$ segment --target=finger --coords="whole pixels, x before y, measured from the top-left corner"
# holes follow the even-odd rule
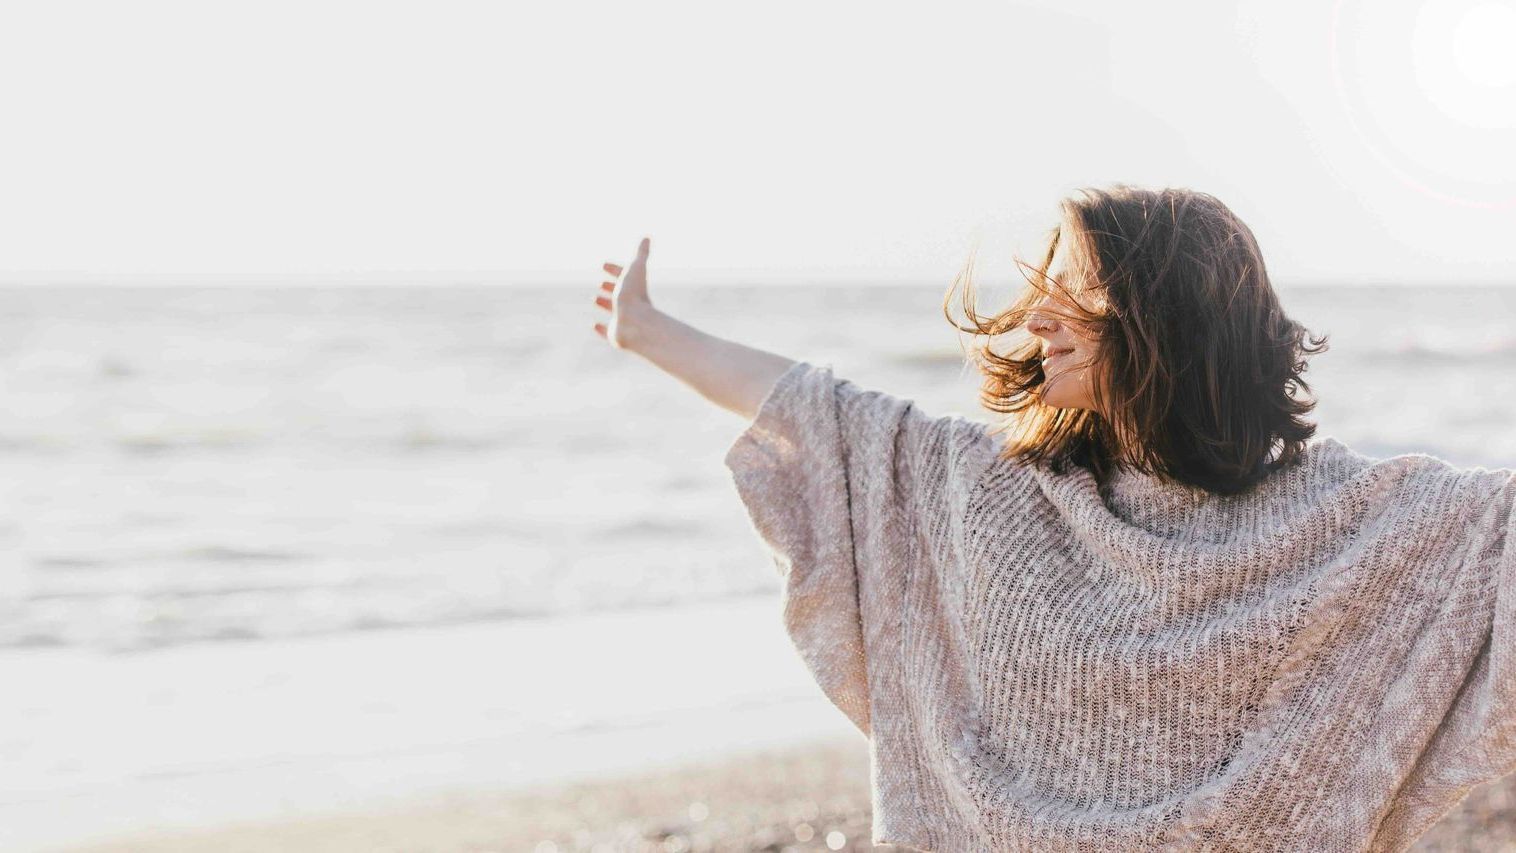
[[[602,337],[606,337],[607,333],[605,324],[594,324],[594,331]]]
[[[602,289],[608,291],[613,291],[616,285],[612,282],[607,281],[602,283],[601,286]]]
[[[598,297],[595,301],[597,305],[609,309],[612,303],[607,297]]]
[[[639,245],[637,256],[637,261],[646,261],[650,250],[650,238],[644,236]]]
[[[614,263],[607,262],[602,266],[606,272],[614,276],[620,276],[623,270],[621,266]]]

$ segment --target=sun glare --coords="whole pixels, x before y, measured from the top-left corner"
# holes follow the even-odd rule
[[[1473,2],[1466,0],[1434,0],[1421,5],[1415,19],[1412,41],[1416,81],[1428,98],[1449,117],[1473,128],[1516,128],[1516,28],[1516,0]]]
[[[1487,87],[1509,87],[1516,83],[1516,3],[1488,2],[1464,12],[1453,31],[1453,56],[1458,69],[1472,82]],[[1516,92],[1511,92],[1507,97],[1516,98]]]
[[[1516,125],[1516,0],[1427,0],[1423,2],[1379,2],[1375,0],[1338,0],[1333,9],[1331,51],[1333,79],[1348,123],[1370,154],[1415,191],[1443,202],[1486,208],[1506,208],[1516,202]]]

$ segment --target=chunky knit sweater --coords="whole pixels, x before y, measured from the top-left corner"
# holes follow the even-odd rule
[[[1153,850],[1401,851],[1475,787],[1516,767],[1516,471],[1460,468],[1426,454],[1367,457],[1326,436],[1311,440],[1301,465],[1281,469],[1244,496],[1219,496],[1123,469],[1102,487],[1082,468],[1062,474],[1002,459],[990,425],[958,416],[930,417],[911,402],[834,377],[832,369],[800,360],[779,379],[724,457],[739,494],[782,576],[782,625],[822,691],[868,738],[874,841],[928,850],[1126,851]]]

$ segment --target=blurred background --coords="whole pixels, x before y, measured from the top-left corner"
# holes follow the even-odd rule
[[[0,5],[0,447],[0,848],[374,850],[867,849],[867,744],[815,687],[780,629],[777,572],[734,492],[721,458],[746,424],[592,331],[603,261],[626,262],[649,235],[651,295],[662,309],[713,334],[816,363],[928,410],[990,420],[941,299],[972,251],[982,312],[1002,307],[1023,283],[1013,258],[1037,259],[1065,194],[1118,181],[1212,192],[1254,228],[1286,311],[1332,343],[1309,367],[1319,430],[1373,456],[1422,451],[1465,465],[1516,468],[1516,1],[1115,3],[767,4],[760,8],[690,3],[51,3]],[[1516,850],[1516,784],[1477,790],[1418,849]]]

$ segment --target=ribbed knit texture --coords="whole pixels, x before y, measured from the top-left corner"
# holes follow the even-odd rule
[[[1312,440],[1302,465],[1283,469],[1243,496],[1218,496],[1122,470],[1104,490],[1079,468],[1062,475],[996,458],[1002,441],[985,421],[925,415],[911,402],[834,377],[832,369],[801,360],[782,376],[724,457],[734,483],[782,577],[782,623],[820,688],[869,740],[874,841],[930,850],[1122,851],[1175,850],[1401,851],[1473,788],[1516,769],[1516,470],[1457,467],[1424,453],[1372,459],[1327,436]]]

